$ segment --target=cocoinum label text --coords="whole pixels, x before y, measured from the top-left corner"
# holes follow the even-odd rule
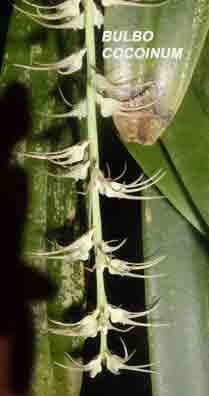
[[[155,48],[147,47],[149,48],[137,47],[128,47],[124,48],[119,46],[114,48],[108,47],[103,48],[103,58],[117,58],[115,59],[124,58],[129,59],[133,58],[140,59],[168,59],[181,60],[183,56],[184,48],[181,47],[177,48]],[[135,31],[131,32],[127,31],[114,31],[104,30],[102,38],[102,42],[116,42],[121,43],[142,42],[149,43],[154,39],[154,35],[153,31]]]

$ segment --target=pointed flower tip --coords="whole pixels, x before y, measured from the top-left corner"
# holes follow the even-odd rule
[[[49,63],[37,63],[34,65],[28,65],[14,64],[15,67],[26,69],[33,71],[55,71],[60,74],[65,75],[69,75],[74,73],[78,71],[82,68],[83,62],[83,58],[86,52],[86,49],[84,48],[68,56],[62,60],[60,61],[48,64]]]
[[[114,246],[110,245],[111,243],[116,242],[117,242],[117,240],[107,241],[109,242],[102,241],[101,244],[101,251],[105,254],[109,254],[114,252],[118,250],[126,243],[127,239],[126,237],[124,240],[123,240],[118,244]]]
[[[31,158],[41,160],[46,160],[57,165],[65,168],[75,163],[83,161],[86,150],[89,144],[89,143],[88,139],[84,141],[80,142],[79,143],[61,150],[53,152],[21,152],[17,154],[19,155],[27,158]]]

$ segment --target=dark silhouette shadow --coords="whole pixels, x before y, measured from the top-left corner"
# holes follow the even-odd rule
[[[6,337],[9,341],[9,345],[11,352],[10,361],[11,371],[10,375],[12,392],[17,395],[27,395],[29,390],[32,371],[34,360],[34,338],[33,317],[30,304],[33,300],[44,300],[54,295],[56,291],[55,286],[48,280],[46,275],[37,271],[24,263],[21,258],[21,250],[24,226],[26,218],[28,197],[27,184],[27,178],[23,169],[16,164],[12,157],[12,152],[17,142],[26,137],[29,133],[31,125],[30,107],[31,109],[29,91],[22,83],[14,82],[6,88],[0,99],[0,117],[1,121],[0,148],[0,199],[1,221],[1,276],[0,299],[1,304],[0,337]]]

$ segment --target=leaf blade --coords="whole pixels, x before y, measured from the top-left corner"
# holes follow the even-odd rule
[[[150,361],[155,362],[159,373],[152,375],[153,396],[171,396],[180,395],[191,396],[199,394],[207,396],[209,387],[209,381],[207,373],[209,368],[208,343],[208,301],[209,263],[208,246],[186,220],[176,212],[172,206],[166,201],[144,203],[143,232],[143,249],[146,256],[160,248],[167,257],[158,267],[156,271],[167,273],[167,277],[146,280],[146,295],[147,303],[149,307],[155,297],[160,297],[159,311],[151,318],[157,321],[165,321],[170,323],[170,328],[154,329],[149,328]]]

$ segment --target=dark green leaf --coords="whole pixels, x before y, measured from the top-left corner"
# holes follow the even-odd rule
[[[179,215],[167,201],[154,201],[144,204],[143,233],[144,255],[148,256],[157,251],[161,254],[165,254],[166,258],[160,265],[152,269],[151,273],[165,273],[165,277],[146,280],[146,294],[148,307],[156,298],[160,298],[159,308],[153,316],[149,318],[150,321],[168,323],[169,327],[149,328],[150,361],[156,364],[157,374],[152,374],[153,396],[208,396],[209,378],[208,374],[209,366],[208,344],[209,340],[208,327],[209,269],[209,253],[208,246],[202,238],[183,217]]]
[[[174,165],[199,212],[207,224],[209,226],[209,162],[208,158],[209,148],[209,121],[206,115],[203,111],[197,98],[190,90],[186,96],[180,109],[176,116],[174,121],[168,129],[163,138],[163,142]]]

